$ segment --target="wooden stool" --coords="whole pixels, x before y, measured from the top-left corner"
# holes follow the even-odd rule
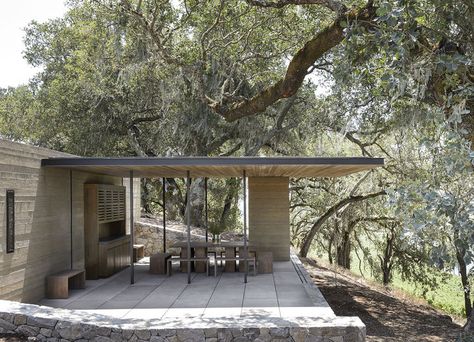
[[[133,261],[136,262],[144,257],[144,245],[136,244],[134,244],[133,247]]]
[[[167,260],[171,258],[171,254],[169,253],[156,253],[150,257],[150,265],[149,272],[155,274],[166,274],[167,272]]]
[[[272,252],[263,252],[259,251],[257,254],[258,273],[273,273],[273,256]]]
[[[47,277],[47,298],[56,299],[65,299],[69,297],[69,287],[73,289],[81,289],[85,288],[85,270],[81,269],[79,270],[67,270],[51,275]]]
[[[250,259],[248,262],[248,266],[252,266],[254,269],[254,274],[256,270],[255,269],[256,263],[255,265],[256,255],[256,251],[248,249],[248,259]],[[245,261],[243,260],[239,260],[239,266],[238,264],[239,272],[245,272]],[[244,258],[245,254],[242,247],[242,252],[239,251],[239,258]],[[252,261],[253,259],[253,263]]]

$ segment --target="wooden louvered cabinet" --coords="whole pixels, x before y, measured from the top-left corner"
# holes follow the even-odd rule
[[[126,217],[125,212],[125,187],[121,186],[100,184],[84,184],[84,198],[85,202],[84,217],[85,260],[86,276],[87,279],[95,279],[112,275],[130,264],[130,236],[126,235],[125,224]]]

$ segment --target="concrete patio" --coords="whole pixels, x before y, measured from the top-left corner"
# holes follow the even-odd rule
[[[365,340],[365,326],[358,317],[336,317],[314,284],[298,258],[292,254],[291,261],[274,263],[274,274],[263,274],[248,277],[248,283],[244,283],[242,273],[219,273],[218,277],[194,274],[191,284],[187,285],[187,274],[177,273],[171,277],[148,274],[148,265],[144,262],[136,264],[136,284],[129,285],[129,270],[125,270],[107,279],[87,281],[85,290],[73,290],[69,299],[55,300],[44,299],[37,305],[0,300],[0,325],[4,332],[14,332],[36,337],[40,340],[55,340],[64,339],[74,341],[94,340],[107,341],[152,341],[168,342],[191,341],[208,342],[225,341],[229,342],[276,341],[358,342]]]
[[[163,324],[185,318],[188,323],[208,318],[213,319],[233,320],[236,318],[252,320],[261,318],[286,321],[301,317],[307,319],[330,319],[336,317],[318,289],[309,281],[297,258],[291,261],[274,263],[274,273],[249,276],[247,284],[243,283],[243,273],[219,273],[217,277],[194,273],[192,283],[188,286],[185,273],[176,273],[171,276],[148,274],[148,263],[143,261],[135,266],[136,284],[129,285],[129,273],[127,269],[108,279],[87,280],[85,290],[72,290],[69,299],[44,299],[38,304],[53,307],[77,310],[118,319],[144,319],[161,320]]]

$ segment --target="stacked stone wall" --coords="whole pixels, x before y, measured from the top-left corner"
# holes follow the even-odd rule
[[[9,305],[7,301],[0,301],[0,334],[6,335],[11,334],[23,336],[33,341],[61,342],[68,341],[98,341],[102,342],[117,341],[186,342],[215,342],[219,341],[232,342],[242,342],[257,341],[261,342],[280,341],[287,341],[302,342],[306,341],[323,342],[356,342],[365,340],[365,326],[358,320],[348,317],[338,317],[330,321],[322,321],[312,326],[302,327],[283,327],[279,326],[267,327],[239,327],[237,321],[234,326],[226,328],[186,328],[184,323],[182,328],[170,329],[157,326],[145,327],[139,323],[135,322],[136,328],[129,322],[101,322],[99,317],[97,324],[93,324],[86,319],[84,323],[84,314],[78,313],[76,318],[73,311],[67,312],[68,319],[58,319],[57,315],[52,308],[39,307],[31,304]],[[17,306],[8,312],[4,312],[6,307]],[[40,314],[28,314],[27,311],[34,312],[40,311]],[[94,320],[93,316],[88,320]]]

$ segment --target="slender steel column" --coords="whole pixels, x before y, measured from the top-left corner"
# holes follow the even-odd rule
[[[206,242],[208,242],[208,179],[206,176],[204,185],[205,193],[205,227],[206,225],[205,236]]]
[[[187,238],[187,266],[188,280],[188,284],[192,283],[191,282],[191,250],[190,241],[191,237],[190,228],[191,218],[190,197],[190,187],[191,183],[190,172],[188,169],[187,174],[187,179],[186,200],[187,200],[186,204],[186,208]]]
[[[130,199],[129,197],[130,209],[130,260],[131,264],[130,271],[130,283],[134,285],[134,264],[133,255],[134,233],[134,216],[133,212],[134,207],[133,198],[133,170],[130,170],[129,181],[129,193]]]
[[[244,258],[245,271],[244,282],[247,283],[248,269],[248,256],[247,235],[247,205],[246,182],[247,184],[246,177],[246,170],[243,170],[243,195],[244,201],[243,205],[244,205],[243,209],[244,213]]]
[[[72,170],[71,168],[69,174],[69,178],[70,204],[70,268],[73,269],[73,214],[73,202],[72,204],[73,199],[73,195],[72,190],[73,190],[72,179]]]
[[[162,180],[162,191],[163,211],[163,253],[166,253],[166,195],[166,188],[165,181],[166,183],[166,178],[163,177]]]

